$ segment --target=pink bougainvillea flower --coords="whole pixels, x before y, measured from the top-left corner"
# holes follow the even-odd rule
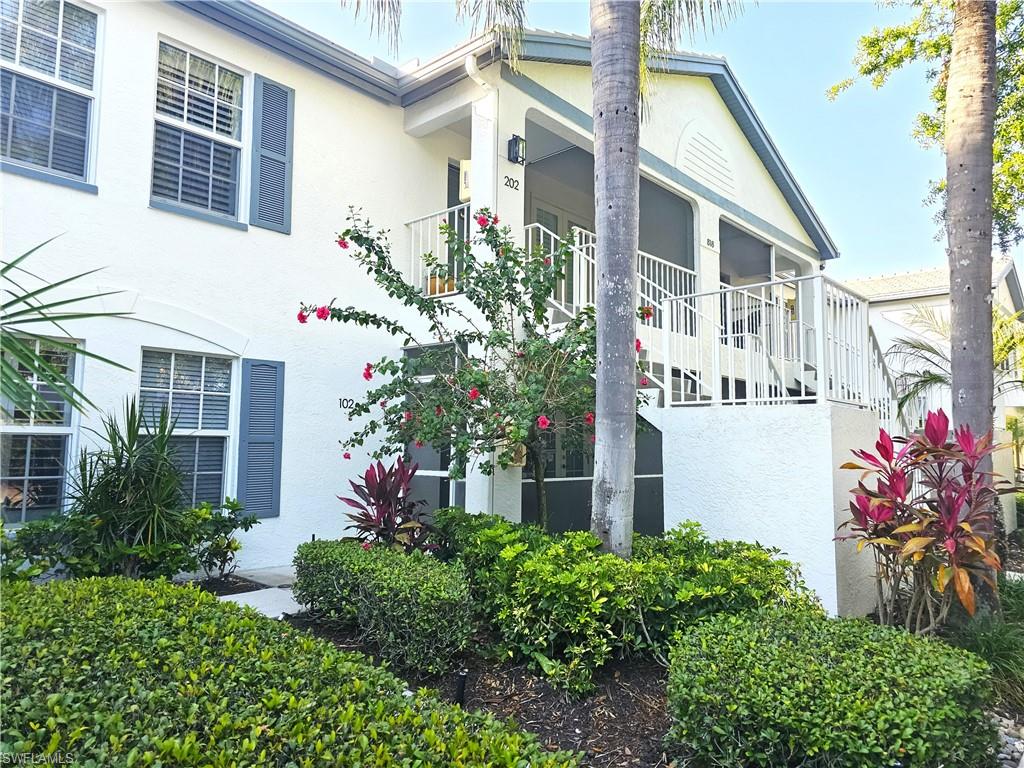
[[[549,266],[553,263],[550,257],[544,257],[543,262],[545,266]]]
[[[372,544],[368,541],[363,541],[365,542],[362,542],[361,546],[363,550],[368,551],[372,548]]]
[[[649,319],[653,317],[654,311],[653,306],[642,306],[640,311],[644,319]]]
[[[589,412],[585,415],[584,420],[587,425],[593,425],[595,422],[595,416],[593,412]]]
[[[351,458],[351,454],[347,451],[343,453],[343,459],[348,460],[352,459]]]
[[[496,214],[492,216],[491,221],[492,225],[497,226],[499,223],[499,218]]]
[[[379,404],[381,408],[386,408],[388,404],[388,400],[380,400]]]
[[[480,392],[477,387],[472,387],[468,392],[468,397],[472,402],[478,399],[480,395]]]
[[[412,420],[413,419],[413,415],[411,411],[405,411],[404,414],[404,420],[408,422]]]
[[[302,310],[300,310],[297,315],[297,319],[300,324],[306,324],[308,320],[308,314]]]
[[[370,381],[373,377],[373,371],[371,363],[367,363],[362,375],[365,380]]]
[[[479,228],[484,229],[489,225],[489,220],[487,216],[483,214],[479,214],[476,218],[476,222]]]
[[[340,248],[345,249],[349,249],[349,243],[345,237],[339,236],[336,242]]]
[[[640,385],[641,387],[645,387],[649,384],[649,380],[648,377],[644,376],[640,378]]]
[[[936,412],[928,412],[925,425],[925,437],[932,445],[942,445],[946,443],[949,429],[949,418],[941,408]]]
[[[540,415],[537,419],[537,426],[542,430],[546,430],[550,426],[551,422],[549,418],[544,415]]]
[[[320,320],[327,320],[330,316],[330,308],[325,305],[321,305],[316,310],[316,317]]]
[[[638,354],[642,350],[642,345],[641,341],[638,337],[635,341],[635,349]]]

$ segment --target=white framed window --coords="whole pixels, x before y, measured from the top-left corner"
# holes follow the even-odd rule
[[[174,423],[176,460],[183,477],[183,490],[186,502],[194,506],[205,501],[218,505],[224,501],[228,441],[230,437],[233,359],[229,358],[176,351],[143,349],[140,373],[140,406],[147,424],[154,424],[165,407]]]
[[[0,0],[0,59],[2,75],[2,93],[0,97],[0,158],[15,165],[38,169],[69,179],[86,181],[90,175],[90,160],[96,99],[98,46],[101,16],[84,5],[60,0]]]
[[[19,362],[9,357],[8,361],[18,370],[50,406],[46,409],[33,409],[28,412],[7,407],[0,429],[0,503],[4,524],[17,524],[44,518],[64,509],[66,494],[65,468],[70,454],[73,434],[72,409],[52,388],[37,378]],[[34,348],[55,369],[75,382],[77,373],[75,355],[72,351],[49,344],[44,340],[34,340]]]
[[[159,46],[154,118],[155,122],[153,161],[151,180],[151,198],[155,201],[174,204],[233,220],[239,219],[243,139],[245,76],[241,71],[171,42],[161,41]]]

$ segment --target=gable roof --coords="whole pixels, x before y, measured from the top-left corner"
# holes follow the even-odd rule
[[[844,281],[845,285],[871,302],[896,301],[947,295],[950,291],[949,267],[943,266],[889,275],[882,275]],[[992,287],[997,288],[1005,279],[1019,309],[1024,309],[1024,299],[1013,259],[1008,257],[998,257],[993,262],[993,272]]]
[[[327,76],[380,100],[400,106],[408,106],[466,77],[464,62],[466,55],[477,55],[480,67],[504,57],[490,33],[479,36],[407,72],[380,60],[363,57],[248,0],[170,0],[180,7],[242,35],[286,57],[317,70]],[[823,259],[839,257],[838,249],[795,179],[724,58],[689,52],[672,52],[659,55],[652,63],[653,72],[708,77]],[[524,31],[521,60],[590,66],[590,39],[582,36],[537,30]]]

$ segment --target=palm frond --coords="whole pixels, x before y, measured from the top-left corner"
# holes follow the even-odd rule
[[[117,293],[109,291],[64,298],[51,298],[51,291],[66,287],[98,271],[90,270],[53,282],[48,282],[29,272],[23,266],[27,258],[54,239],[50,239],[8,262],[0,262],[0,280],[3,284],[4,295],[0,303],[0,343],[3,353],[0,363],[0,412],[13,419],[15,413],[35,413],[37,417],[51,419],[60,415],[54,403],[46,398],[42,392],[49,392],[79,411],[92,404],[66,372],[51,363],[44,350],[63,351],[88,357],[128,371],[125,366],[85,350],[75,344],[71,335],[60,323],[75,320],[124,316],[124,312],[86,311],[78,305]],[[42,323],[50,324],[61,336],[39,334],[28,329]],[[42,282],[40,287],[27,288],[16,278],[20,272]]]
[[[646,111],[652,87],[652,63],[656,71],[658,61],[675,49],[684,34],[693,37],[699,29],[714,31],[735,17],[742,9],[742,0],[641,0],[640,38],[640,87],[642,104]]]
[[[467,18],[472,21],[473,35],[482,30],[494,32],[495,42],[513,70],[517,70],[522,50],[522,37],[526,22],[526,0],[456,0],[457,17],[461,19]]]
[[[372,32],[377,36],[386,39],[389,47],[393,53],[397,53],[401,35],[402,0],[339,0],[342,8],[353,7],[355,17],[365,16],[371,27]]]

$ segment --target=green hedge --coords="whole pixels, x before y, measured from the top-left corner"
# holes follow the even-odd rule
[[[328,624],[356,626],[364,639],[377,645],[381,656],[405,668],[440,673],[451,669],[451,659],[465,648],[472,631],[470,592],[465,570],[460,562],[447,563],[422,552],[406,553],[380,545],[364,549],[360,542],[322,540],[299,545],[294,560],[296,575],[294,591],[295,598]]]
[[[438,513],[435,522],[467,569],[479,613],[497,630],[511,655],[526,659],[559,685],[580,693],[592,688],[593,673],[613,655],[637,652],[658,656],[665,654],[672,635],[701,618],[720,612],[736,612],[774,603],[811,602],[792,563],[775,557],[776,552],[743,542],[711,542],[697,524],[687,523],[659,537],[635,536],[632,561],[598,551],[599,540],[585,532],[554,536],[492,516],[470,515],[453,508]]]
[[[217,599],[197,589],[165,583],[106,578],[53,583],[43,586],[5,585],[2,613],[2,692],[5,712],[0,732],[0,751],[67,755],[78,766],[314,766],[575,766],[573,755],[547,752],[531,737],[491,717],[444,704],[423,692],[410,697],[403,696],[404,684],[386,670],[291,627]]]
[[[679,639],[672,651],[668,687],[669,712],[674,721],[667,738],[671,752],[687,765],[710,766],[849,768],[901,766],[905,768],[976,767],[993,765],[989,748],[995,744],[995,727],[984,711],[991,694],[988,666],[976,656],[934,640],[916,637],[904,631],[857,620],[829,619],[819,611],[775,608],[740,616],[719,615],[698,625]]]

